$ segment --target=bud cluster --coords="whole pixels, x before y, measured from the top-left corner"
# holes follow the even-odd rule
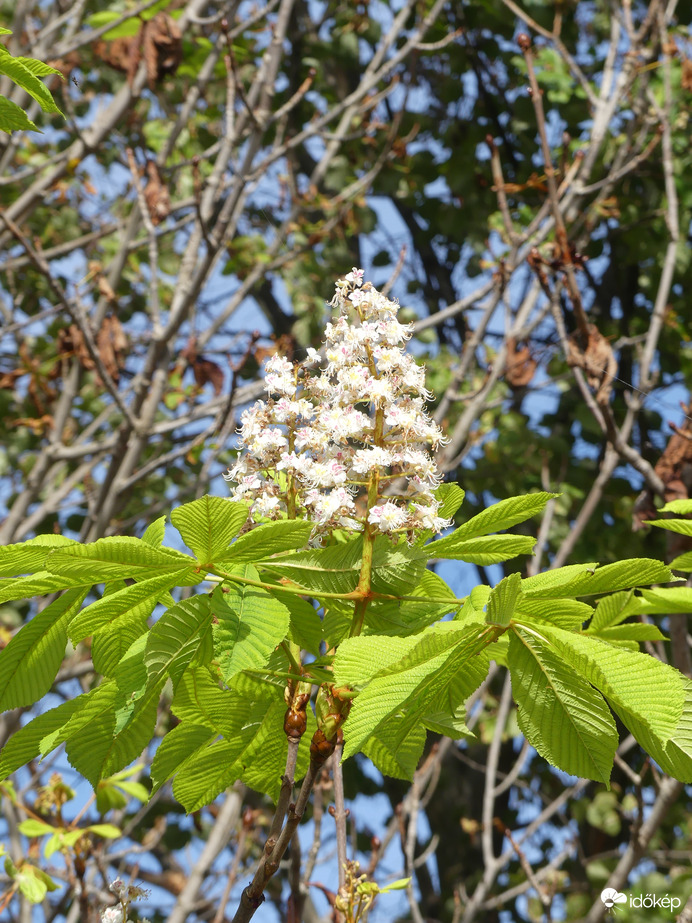
[[[439,427],[427,416],[424,404],[431,396],[425,387],[425,372],[403,349],[411,329],[397,320],[398,304],[378,292],[370,283],[362,284],[362,271],[355,269],[337,283],[331,305],[339,310],[335,320],[327,324],[323,358],[312,348],[303,364],[295,364],[277,355],[266,362],[265,385],[268,397],[242,413],[240,434],[243,450],[233,468],[223,477],[236,483],[232,499],[250,501],[250,519],[307,518],[315,524],[315,535],[337,528],[413,536],[421,530],[441,531],[450,523],[438,515],[439,505],[433,492],[441,481],[430,452],[446,442]],[[394,489],[403,483],[406,487],[395,496]]]

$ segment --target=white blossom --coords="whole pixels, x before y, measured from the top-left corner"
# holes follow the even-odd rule
[[[282,518],[291,510],[313,522],[315,539],[332,528],[376,531],[388,534],[404,532],[410,541],[417,530],[442,531],[449,523],[438,515],[439,504],[433,492],[441,480],[430,452],[446,442],[439,427],[427,415],[424,402],[432,397],[425,387],[425,369],[404,351],[412,328],[397,321],[398,305],[363,280],[363,272],[355,267],[338,282],[330,304],[336,309],[334,318],[326,326],[323,353],[311,347],[301,364],[275,354],[264,365],[267,399],[242,412],[240,431],[241,455],[224,477],[235,484],[232,497],[250,503],[250,518]]]

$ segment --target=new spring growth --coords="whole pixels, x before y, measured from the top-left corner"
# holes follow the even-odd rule
[[[330,304],[339,312],[326,327],[323,353],[311,348],[301,364],[276,355],[266,363],[265,386],[268,397],[242,413],[240,434],[242,449],[236,464],[224,477],[235,484],[232,499],[250,501],[250,519],[306,518],[314,523],[314,537],[336,528],[404,535],[411,541],[419,531],[440,532],[451,523],[438,515],[439,504],[433,493],[441,480],[430,452],[446,442],[440,429],[426,414],[424,403],[432,397],[425,387],[425,371],[403,349],[412,329],[397,320],[398,304],[362,281],[363,271],[355,268],[338,282]]]

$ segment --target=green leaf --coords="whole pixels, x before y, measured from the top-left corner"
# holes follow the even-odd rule
[[[390,540],[384,536],[379,536],[375,542],[373,552],[371,586],[372,592],[401,596],[410,594],[420,582],[426,569],[427,555],[423,550],[403,544],[393,546]]]
[[[391,727],[383,726],[375,737],[370,738],[366,743],[362,751],[385,776],[407,780],[411,779],[420,760],[426,740],[425,730],[421,727],[415,727],[401,742],[397,741],[396,722],[390,722]]]
[[[152,794],[156,793],[163,784],[178,772],[182,770],[191,759],[218,737],[216,731],[205,725],[196,725],[183,722],[168,732],[159,745],[151,765]]]
[[[369,604],[366,614],[364,634],[395,635],[406,635],[417,632],[460,607],[460,603],[448,585],[434,572],[425,570],[417,586],[406,595],[420,598],[414,599],[383,601],[374,600]],[[445,598],[449,599],[447,603],[438,601]]]
[[[456,739],[473,736],[466,724],[466,701],[478,688],[485,679],[488,673],[490,658],[489,651],[484,650],[465,662],[451,679],[448,685],[439,697],[435,699],[430,708],[421,718],[425,727],[434,732]]]
[[[51,94],[36,76],[22,63],[21,59],[13,58],[4,46],[0,45],[0,74],[5,74],[37,101],[45,112],[62,115]]]
[[[692,552],[687,552],[677,556],[670,564],[671,570],[692,571]]]
[[[15,103],[0,94],[0,130],[8,133],[17,130],[25,130],[40,131],[33,121],[30,120],[23,109]]]
[[[32,903],[37,904],[43,901],[48,891],[54,891],[59,887],[46,872],[27,862],[23,862],[19,869],[14,868],[14,873],[10,876],[15,879],[22,894]]]
[[[539,597],[520,597],[515,609],[516,618],[527,616],[532,620],[541,620],[568,630],[579,631],[585,622],[593,617],[594,609],[586,603],[571,599],[550,599],[544,600]]]
[[[682,676],[678,671],[649,655],[618,648],[596,638],[569,632],[544,624],[541,629],[556,651],[569,665],[602,693],[633,733],[637,735],[631,726],[630,718],[649,727],[654,734],[663,740],[669,739],[681,718],[685,696]]]
[[[648,640],[652,641],[657,640],[668,640],[654,624],[636,623],[627,623],[594,630],[590,628],[586,633],[600,638],[611,643],[628,640],[638,642]]]
[[[148,525],[142,536],[142,541],[154,547],[158,547],[162,545],[165,534],[166,515],[160,517]]]
[[[55,735],[81,707],[80,696],[42,714],[35,718],[15,733],[3,747],[0,756],[0,780],[4,779],[18,769],[37,757],[41,752],[41,743],[46,737]]]
[[[264,666],[273,649],[284,640],[288,631],[290,620],[289,610],[265,589],[249,586],[230,586],[228,593],[217,587],[211,598],[212,611],[217,620],[213,627],[214,648],[224,681],[228,682],[235,674],[246,669],[256,669]],[[238,569],[245,572],[241,575],[257,580],[257,571],[250,565],[245,565]]]
[[[46,557],[55,548],[76,544],[74,541],[61,535],[49,535],[39,536],[21,543],[0,546],[0,577],[12,577],[22,574],[27,574],[43,570]]]
[[[66,752],[70,764],[96,787],[98,781],[111,775],[136,759],[151,740],[156,722],[161,685],[148,687],[140,696],[128,701],[118,687],[117,682],[110,681],[97,688],[94,692],[110,688],[73,717],[63,732],[66,743]],[[141,645],[137,653],[141,664]]]
[[[44,571],[40,571],[32,575],[0,580],[0,603],[12,600],[42,596],[69,588],[86,587],[92,587],[92,581],[88,579],[81,579],[77,576],[68,578]]]
[[[121,836],[122,832],[118,826],[107,823],[89,825],[86,830],[103,838],[111,839],[115,839]]]
[[[199,595],[187,599],[168,609],[148,633],[144,658],[147,670],[149,683],[157,684],[170,675],[175,688],[200,644],[202,634],[211,624],[212,613],[209,596]]]
[[[656,511],[662,513],[670,512],[680,515],[685,515],[692,514],[692,500],[688,499],[680,499],[671,501]],[[648,524],[655,524],[651,520]]]
[[[55,833],[56,829],[53,825],[47,823],[33,818],[28,818],[20,823],[18,826],[19,831],[26,836],[31,837],[37,837]]]
[[[519,536],[510,534],[490,535],[467,539],[458,536],[458,530],[451,535],[425,546],[425,550],[430,558],[457,559],[486,566],[492,564],[502,562],[522,554],[531,554],[537,539],[530,536]]]
[[[633,606],[635,602],[633,590],[618,592],[600,599],[596,606],[589,628],[591,632],[619,624],[633,612],[638,611]]]
[[[265,560],[258,562],[257,566],[290,579],[300,586],[308,589],[318,596],[320,590],[332,593],[350,593],[356,588],[359,578],[362,553],[362,536],[345,543],[331,546],[324,549],[311,550],[271,560]]]
[[[683,677],[684,697],[683,712],[670,738],[664,742],[652,733],[645,724],[635,721],[629,716],[628,726],[644,750],[651,755],[663,771],[682,782],[692,783],[692,681]]]
[[[549,500],[561,495],[543,491],[523,496],[508,498],[488,507],[479,514],[457,528],[450,538],[455,537],[459,540],[474,538],[507,529],[536,515],[542,511]]]
[[[157,603],[169,589],[185,581],[191,572],[186,568],[143,579],[139,582],[105,596],[83,609],[72,622],[69,629],[70,637],[75,643],[93,634],[105,626],[113,627],[111,623],[123,616],[130,618],[137,616],[145,618],[149,616]]]
[[[570,565],[552,570],[545,571],[522,581],[522,590],[524,597],[539,596],[546,598],[554,598],[568,595],[561,591],[555,592],[573,581],[576,577],[581,576],[588,571],[592,571],[599,565],[596,563],[587,563],[583,564]]]
[[[186,582],[177,585],[194,585],[202,580],[195,571],[197,564],[194,559],[180,552],[165,548],[155,548],[140,539],[125,536],[102,538],[93,543],[72,545],[68,548],[55,550],[47,558],[46,569],[51,573],[67,577],[99,583],[122,578],[144,579],[167,574],[179,574],[181,570],[187,569],[189,576]]]
[[[345,745],[344,759],[359,752],[387,721],[396,717],[396,731],[391,739],[393,747],[403,741],[435,701],[441,697],[462,665],[483,648],[485,631],[477,624],[466,626],[452,621],[435,625],[420,635],[402,639],[372,636],[351,638],[341,644],[334,660],[335,680],[340,685],[360,685],[376,672],[375,676],[356,697],[344,728]],[[370,654],[371,664],[368,669],[366,658]]]
[[[435,497],[440,504],[438,511],[438,516],[447,519],[452,518],[461,506],[465,496],[465,492],[457,483],[442,483],[434,492]]]
[[[223,497],[207,495],[177,508],[171,513],[171,521],[178,530],[186,544],[193,552],[201,563],[210,565],[228,549],[228,545],[249,517],[247,504],[235,502]]]
[[[669,567],[654,559],[636,558],[617,562],[600,567],[596,565],[580,565],[581,572],[565,583],[552,585],[547,581],[542,583],[533,577],[523,581],[523,592],[529,595],[539,595],[543,598],[570,597],[588,596],[656,583],[667,582],[674,579]]]
[[[683,614],[692,613],[692,587],[682,586],[669,588],[657,588],[653,590],[641,589],[641,597],[634,597],[630,605],[628,614],[634,613],[652,615],[658,614],[665,615],[678,613]]]
[[[604,700],[551,645],[549,641],[531,628],[515,626],[509,640],[509,662],[513,693],[518,709],[519,726],[531,745],[550,763],[571,774],[600,781],[608,785],[618,738],[616,727]]]
[[[155,600],[141,612],[141,607],[132,615],[126,614],[119,617],[116,625],[107,624],[94,632],[91,645],[92,662],[96,671],[102,675],[108,677],[112,676],[118,665],[136,639],[140,637],[149,630],[148,616],[155,606]]]
[[[503,627],[508,627],[517,603],[521,595],[521,576],[516,572],[507,576],[491,590],[487,606],[486,623]]]
[[[187,756],[178,770],[173,786],[174,795],[190,813],[210,803],[238,778],[256,790],[266,793],[275,800],[278,796],[287,753],[287,743],[283,728],[285,705],[280,697],[269,704],[265,702],[251,703],[238,697],[236,712],[237,727],[227,739],[213,741],[208,747],[203,745]],[[296,779],[304,774],[307,764],[310,734],[306,733],[301,743],[296,771]],[[183,738],[180,734],[178,745],[182,754]],[[193,741],[191,734],[186,741],[188,748]],[[173,760],[168,757],[166,769],[170,768]],[[200,740],[202,736],[198,731],[193,739]],[[311,725],[315,726],[314,716],[310,713]],[[160,765],[157,769],[157,783],[161,772]]]
[[[204,725],[212,729],[218,734],[232,735],[235,718],[233,713],[238,704],[235,692],[220,687],[217,677],[213,675],[207,666],[191,667],[183,675],[173,697],[172,708],[175,715],[184,723]],[[274,690],[272,695],[275,699],[278,690]],[[285,684],[282,680],[282,689]]]
[[[52,75],[56,75],[63,78],[63,74],[57,69],[37,59],[17,56],[13,59],[20,63],[35,76],[40,77]]]
[[[281,602],[288,609],[290,617],[289,636],[292,641],[314,656],[319,656],[321,643],[323,639],[323,628],[322,621],[317,610],[308,602],[299,596],[292,594],[283,594]]]
[[[649,521],[649,525],[687,536],[692,536],[692,520],[686,519],[667,519],[663,520],[657,520]]]
[[[302,520],[282,520],[261,525],[241,536],[229,547],[226,555],[218,561],[219,567],[229,567],[246,562],[255,562],[266,559],[270,555],[303,547],[309,539],[312,529],[312,524]]]
[[[32,705],[39,700],[50,690],[63,658],[67,641],[67,626],[74,613],[78,611],[86,595],[86,590],[69,590],[39,613],[16,634],[4,650],[0,651],[0,711]]]

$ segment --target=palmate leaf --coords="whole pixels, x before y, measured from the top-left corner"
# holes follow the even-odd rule
[[[360,686],[367,676],[366,655],[371,653],[379,668],[376,675],[355,698],[350,714],[344,726],[344,758],[358,753],[389,719],[397,719],[392,744],[401,743],[429,709],[432,703],[442,695],[463,664],[484,647],[484,627],[478,624],[464,625],[453,621],[436,625],[417,636],[402,639],[368,636],[349,639],[340,645],[334,664],[336,683]],[[384,657],[377,651],[384,647]],[[383,658],[388,662],[382,669]]]
[[[589,627],[590,632],[617,625],[632,613],[636,611],[636,603],[633,590],[617,592],[599,599],[594,611]]]
[[[207,495],[176,508],[171,514],[171,521],[180,533],[184,541],[201,563],[210,565],[227,550],[229,544],[246,521],[248,516],[248,506],[243,503],[234,502],[229,499]]]
[[[0,712],[19,707],[32,705],[43,697],[51,687],[63,658],[67,641],[67,626],[70,619],[78,610],[87,592],[82,589],[69,590],[31,619],[12,639],[5,649],[0,652]]]
[[[558,655],[575,671],[599,690],[632,730],[625,714],[648,727],[654,735],[664,741],[670,738],[681,719],[685,697],[683,676],[673,668],[648,655],[613,646],[602,640],[582,634],[570,632],[545,624],[540,627],[541,634],[548,639]]]
[[[515,627],[509,639],[509,664],[514,698],[517,704],[519,726],[531,745],[553,765],[571,774],[600,781],[608,785],[618,738],[614,721],[602,696],[585,680],[574,672],[574,668],[537,632],[527,627]]]
[[[284,520],[264,524],[253,529],[235,540],[217,562],[220,567],[232,567],[240,563],[261,561],[272,555],[302,547],[308,542],[312,529],[312,524],[302,520]]]
[[[145,579],[104,596],[81,611],[70,625],[70,637],[75,643],[93,634],[123,616],[130,618],[135,616],[148,617],[156,605],[173,586],[179,585],[178,579],[186,580],[189,575],[189,570],[185,568]]]
[[[458,530],[451,535],[425,546],[425,550],[430,558],[435,558],[461,560],[485,566],[506,561],[519,555],[532,553],[536,539],[530,536],[520,536],[509,534],[489,535],[468,539],[459,538]]]
[[[209,595],[198,595],[183,601],[167,609],[148,634],[144,659],[146,665],[149,683],[155,684],[165,681],[166,677],[170,676],[175,687],[200,645],[202,636],[211,626],[212,613]]]
[[[90,580],[92,584],[118,579],[130,578],[142,580],[156,576],[175,573],[179,586],[196,584],[202,579],[196,571],[197,563],[194,559],[180,552],[166,548],[155,548],[137,537],[105,537],[89,544],[76,544],[67,548],[54,550],[47,558],[45,566],[48,571],[65,578]],[[179,573],[186,568],[189,576],[184,579]]]
[[[213,627],[214,648],[224,681],[228,682],[235,674],[243,670],[263,667],[274,648],[284,640],[289,628],[290,617],[288,609],[267,591],[259,587],[234,585],[229,587],[217,588],[211,596],[211,608],[216,621]],[[258,576],[255,568],[248,564],[236,568],[237,575],[256,580]]]
[[[686,519],[664,519],[662,520],[656,520],[648,521],[648,525],[660,528],[687,536],[692,536],[692,520]]]

